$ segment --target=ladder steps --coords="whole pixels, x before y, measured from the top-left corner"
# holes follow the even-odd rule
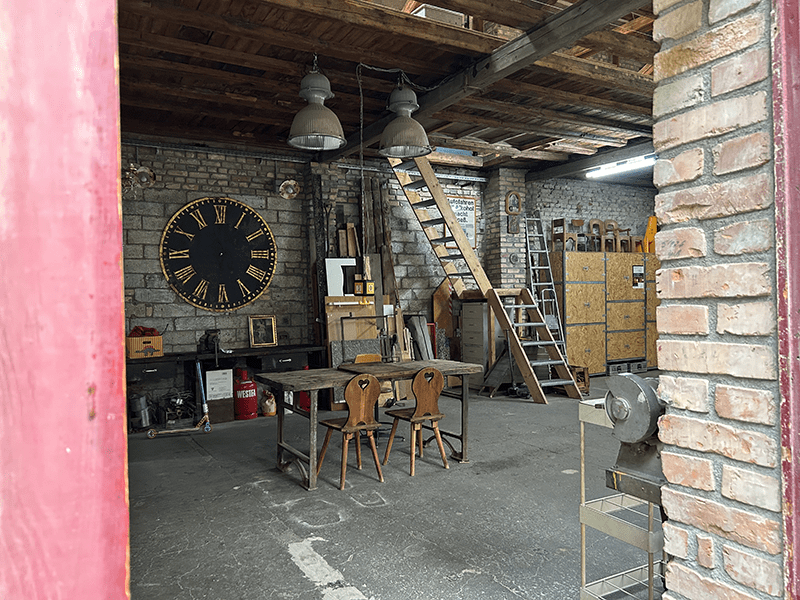
[[[455,242],[455,238],[451,236],[443,236],[445,237],[433,238],[430,239],[431,244],[440,245]]]
[[[410,205],[415,209],[419,209],[431,207],[436,205],[435,199],[426,199],[428,200],[423,200],[416,202]]]
[[[505,305],[496,289],[489,280],[465,233],[458,224],[458,219],[438,181],[445,179],[476,181],[477,179],[457,175],[449,176],[437,175],[427,159],[423,157],[403,162],[396,159],[389,159],[398,180],[439,261],[458,295],[467,289],[461,278],[471,278],[477,286],[506,336],[510,356],[516,364],[531,394],[533,402],[547,404],[547,399],[541,385],[563,385],[571,398],[582,397],[574,381],[566,378],[571,377],[568,366],[547,321],[551,316],[539,301],[541,293],[534,294],[527,288],[513,290],[523,305]],[[549,270],[549,258],[546,251],[547,243],[539,221],[537,236],[533,235],[532,227],[528,227],[528,248],[544,248],[535,261],[529,253],[530,279],[544,278],[539,273]],[[540,383],[532,365],[553,368],[556,372],[554,376],[564,378],[555,384]],[[528,322],[517,324],[509,317],[509,309],[527,310]],[[525,349],[529,346],[546,348],[546,356],[532,362]],[[529,333],[524,342],[517,336],[517,328],[526,328]],[[431,195],[422,199],[417,191],[425,187]],[[453,244],[455,248],[443,248],[447,243]],[[533,288],[539,290],[545,283]],[[436,227],[445,225],[444,231]]]
[[[550,380],[541,380],[540,383],[541,387],[568,386],[575,385],[573,380],[567,379],[554,379]]]
[[[529,361],[532,366],[548,366],[552,365],[561,364],[562,362],[561,360],[551,359],[549,360],[533,360]]]
[[[419,189],[427,187],[427,184],[424,179],[420,179],[404,185],[403,188],[409,191],[415,191]]]

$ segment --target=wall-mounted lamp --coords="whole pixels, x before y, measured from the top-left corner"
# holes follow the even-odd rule
[[[600,178],[646,168],[655,164],[657,157],[654,153],[622,161],[606,164],[586,172],[586,178]]]
[[[400,85],[390,94],[389,109],[398,115],[385,127],[380,140],[379,153],[384,156],[392,158],[410,158],[424,156],[431,153],[432,149],[423,126],[411,117],[411,113],[419,108],[415,93],[410,89]]]
[[[324,106],[324,101],[333,97],[329,80],[317,69],[317,59],[315,54],[313,68],[302,80],[299,95],[308,101],[308,105],[299,111],[292,122],[288,142],[292,146],[299,149],[316,151],[325,150],[335,150],[344,146],[346,142],[341,124],[334,112]]]

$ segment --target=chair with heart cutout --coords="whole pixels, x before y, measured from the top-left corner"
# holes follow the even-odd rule
[[[412,384],[412,391],[416,399],[416,407],[400,409],[386,411],[386,414],[394,418],[384,458],[383,465],[387,464],[397,426],[400,420],[408,421],[411,427],[410,446],[410,475],[415,476],[415,460],[417,448],[421,459],[423,455],[423,444],[422,429],[424,421],[430,421],[439,449],[445,470],[449,468],[438,423],[445,415],[440,412],[438,405],[438,399],[444,387],[444,378],[442,373],[434,368],[424,368],[415,375]]]
[[[350,380],[345,389],[344,396],[348,411],[348,416],[344,418],[329,419],[320,421],[321,425],[328,427],[317,465],[317,475],[319,474],[333,430],[342,431],[342,452],[339,490],[344,489],[346,473],[349,441],[355,438],[355,443],[358,469],[362,469],[360,436],[360,432],[364,431],[369,441],[379,480],[384,481],[378,456],[376,444],[373,432],[381,426],[374,416],[375,405],[381,392],[380,384],[374,376],[367,374],[359,374]]]

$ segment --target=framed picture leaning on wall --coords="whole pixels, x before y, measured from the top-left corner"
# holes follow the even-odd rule
[[[274,315],[258,315],[249,317],[250,347],[262,347],[277,346],[276,323]]]

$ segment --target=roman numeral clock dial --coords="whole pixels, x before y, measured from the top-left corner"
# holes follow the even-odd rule
[[[276,247],[274,238],[266,221],[254,210],[241,202],[226,197],[212,197],[195,200],[184,206],[174,214],[163,231],[160,246],[160,260],[163,273],[171,288],[185,301],[199,308],[221,312],[236,310],[256,300],[268,287],[274,274],[276,265]]]

